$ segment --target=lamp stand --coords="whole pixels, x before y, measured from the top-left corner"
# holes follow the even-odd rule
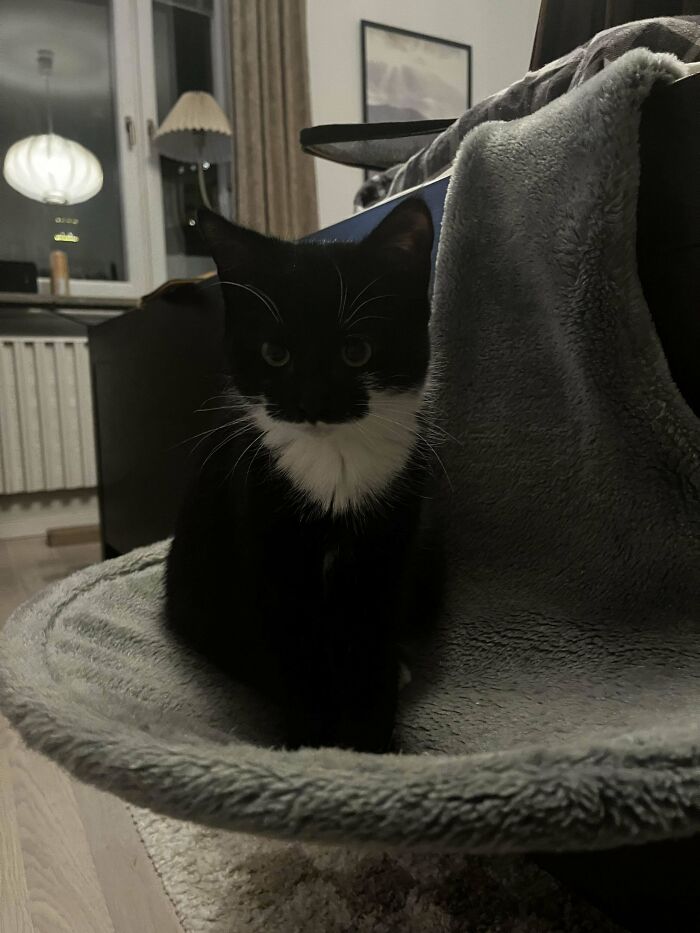
[[[205,137],[205,133],[201,130],[195,131],[197,139],[197,147],[199,151],[199,158],[197,162],[197,172],[200,195],[204,206],[212,211],[212,206],[209,199],[205,184],[203,164],[203,153]]]
[[[197,171],[200,195],[204,206],[211,210],[212,208],[206,189],[205,183],[203,166],[201,162],[197,162]]]

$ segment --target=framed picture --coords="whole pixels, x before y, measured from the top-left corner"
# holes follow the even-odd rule
[[[456,118],[471,106],[472,99],[471,84],[472,77],[471,46],[362,20],[361,25],[363,67],[363,118],[365,123]]]

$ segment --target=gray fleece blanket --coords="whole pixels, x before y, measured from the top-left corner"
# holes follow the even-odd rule
[[[441,451],[453,488],[445,482],[434,503],[446,522],[446,601],[433,648],[417,656],[401,710],[398,732],[402,754],[375,756],[327,749],[286,752],[269,747],[275,736],[272,712],[167,641],[159,620],[165,542],[71,577],[18,610],[1,636],[0,706],[30,744],[54,758],[79,777],[160,812],[210,825],[292,839],[373,843],[494,853],[602,847],[691,834],[700,827],[700,426],[674,388],[634,269],[639,110],[654,83],[680,75],[676,60],[637,49],[573,92],[521,121],[481,126],[464,139],[448,195],[436,274],[433,334],[443,364],[438,403],[453,441]]]
[[[700,16],[666,16],[657,18],[628,22],[599,33],[587,43],[534,72],[530,72],[511,86],[481,101],[464,113],[447,129],[426,146],[419,148],[405,161],[367,179],[354,198],[356,206],[366,208],[385,198],[425,183],[441,174],[450,166],[465,135],[475,127],[487,121],[516,119],[535,112],[553,100],[579,86],[633,48],[643,48],[673,54],[683,62],[692,63],[700,60]],[[368,164],[383,164],[372,160],[371,144],[364,144]],[[321,155],[319,148],[314,148],[314,154]],[[404,148],[409,140],[403,138]]]

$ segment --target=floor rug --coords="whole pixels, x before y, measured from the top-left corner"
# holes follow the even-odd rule
[[[486,858],[456,854],[385,851],[281,842],[225,831],[163,817],[131,806],[133,819],[186,933],[621,933],[620,929],[583,900],[563,889],[547,874],[526,859],[515,857]]]

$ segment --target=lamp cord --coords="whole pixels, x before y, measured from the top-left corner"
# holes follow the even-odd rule
[[[203,164],[205,132],[201,130],[195,130],[196,146],[198,151],[197,172],[200,195],[203,203],[205,207],[211,210],[212,208],[205,185]]]
[[[53,127],[52,106],[51,95],[50,72],[46,71],[45,76],[46,110],[48,130],[49,134],[53,135]]]
[[[197,171],[200,195],[204,206],[211,210],[212,208],[206,188],[204,177],[204,172],[202,162],[198,160],[197,167]]]
[[[44,77],[45,89],[46,115],[49,135],[53,135],[53,121],[51,91],[51,85],[50,81],[52,76],[54,56],[53,50],[47,49],[38,49],[37,59],[39,72]]]

